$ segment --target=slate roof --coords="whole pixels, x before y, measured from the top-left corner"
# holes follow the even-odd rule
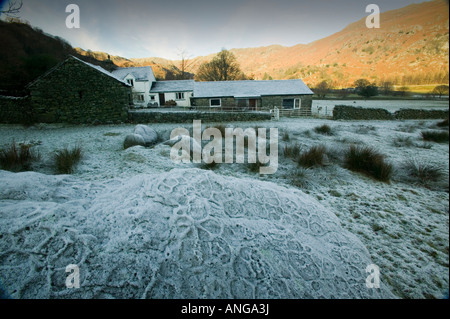
[[[314,94],[304,83],[301,79],[296,79],[294,80],[288,80],[248,81],[226,81],[204,82],[195,82],[194,87],[194,98],[232,97],[239,98],[257,98],[262,96],[281,95],[307,95]]]
[[[42,78],[45,77],[56,70],[68,60],[73,59],[77,61],[87,65],[92,68],[118,81],[127,86],[131,86],[126,82],[99,66],[86,62],[74,56],[70,55],[67,59],[61,62],[42,75],[37,78],[28,84],[27,87],[31,87],[32,86]]]
[[[154,83],[150,91],[152,93],[159,93],[180,92],[190,92],[194,91],[194,80],[176,80],[172,81],[159,81]]]
[[[152,82],[156,81],[154,74],[151,67],[150,66],[146,66],[144,67],[136,67],[118,68],[115,70],[111,72],[114,76],[122,80],[127,76],[127,75],[132,74],[137,81],[148,81]]]

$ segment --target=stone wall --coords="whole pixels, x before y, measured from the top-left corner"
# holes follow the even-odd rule
[[[51,123],[59,122],[74,123],[118,123],[126,121],[128,117],[127,111],[131,89],[124,84],[84,63],[73,58],[69,58],[52,72],[41,78],[29,86],[32,106],[36,122]]]
[[[29,97],[14,97],[0,96],[0,123],[9,124],[32,124],[33,118],[30,101]]]
[[[445,119],[449,117],[449,110],[428,110],[408,109],[402,109],[394,113],[395,118],[400,119],[398,120],[419,119]]]
[[[129,121],[136,124],[155,123],[191,123],[195,120],[200,120],[206,122],[221,122],[244,121],[260,121],[271,120],[271,114],[267,112],[243,112],[239,113],[233,112],[219,112],[185,111],[164,111],[134,110],[129,112]]]
[[[333,111],[333,119],[336,120],[394,120],[423,119],[444,119],[449,117],[449,110],[432,110],[410,109],[402,109],[393,113],[390,112],[385,109],[377,108],[369,108],[355,107],[343,105],[336,105]]]
[[[336,120],[393,120],[395,119],[392,113],[384,109],[355,107],[343,105],[336,105],[333,110],[333,119]]]

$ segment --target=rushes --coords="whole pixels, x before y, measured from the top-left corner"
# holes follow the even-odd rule
[[[31,149],[32,145],[28,144],[19,144],[18,148],[16,144],[14,140],[13,140],[10,146],[6,149],[0,151],[0,164],[1,168],[7,170],[15,172],[26,171],[31,169],[32,163],[40,159],[39,154],[35,152]]]
[[[347,169],[354,171],[363,173],[378,180],[385,182],[389,182],[392,175],[393,169],[392,165],[385,162],[385,156],[379,153],[371,147],[365,146],[359,146],[351,145],[345,154],[344,165]]]
[[[438,143],[442,143],[449,142],[449,133],[445,131],[422,131],[421,133],[422,139],[426,141],[430,141]]]
[[[58,174],[69,174],[73,173],[74,167],[81,159],[82,155],[82,151],[80,146],[76,146],[75,148],[71,149],[65,148],[61,150],[57,150],[54,155],[55,165],[56,170]]]
[[[315,146],[311,147],[307,152],[301,153],[298,159],[298,163],[302,166],[308,168],[316,166],[323,166],[326,153],[326,148],[322,145],[318,145],[320,146]]]
[[[329,126],[325,124],[324,125],[316,127],[314,129],[315,132],[320,134],[327,135],[332,135],[334,134],[333,131],[330,126]]]
[[[408,175],[416,180],[421,184],[427,184],[431,182],[437,182],[441,180],[443,176],[443,172],[442,168],[436,165],[428,163],[414,159],[410,159],[405,164],[405,168]]]

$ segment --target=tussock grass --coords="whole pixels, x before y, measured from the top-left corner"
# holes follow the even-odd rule
[[[325,124],[324,125],[318,126],[314,128],[314,131],[317,133],[324,135],[329,135],[329,136],[334,134],[333,130],[332,129],[329,125]]]
[[[297,161],[299,157],[301,148],[299,143],[290,143],[284,145],[283,150],[284,157],[289,158],[295,161]]]
[[[13,140],[9,146],[5,149],[0,150],[0,167],[5,170],[16,172],[25,171],[31,170],[31,165],[40,159],[39,154],[35,152],[31,149],[33,145],[27,144],[20,144],[17,146],[15,141]]]
[[[422,131],[421,133],[422,139],[426,141],[430,141],[438,143],[442,143],[449,142],[449,132],[443,131]]]
[[[398,136],[394,138],[392,142],[392,145],[396,147],[414,147],[415,145],[411,137],[408,137]]]
[[[72,149],[66,148],[56,151],[54,157],[55,164],[55,168],[58,174],[72,174],[75,166],[82,158],[82,150],[80,146],[77,146]]]
[[[375,179],[381,181],[385,182],[389,182],[393,172],[393,168],[391,164],[385,162],[385,156],[381,154],[372,148],[367,146],[359,146],[351,145],[349,149],[345,152],[344,166],[348,169],[353,171],[362,173]]]
[[[437,123],[436,122],[436,126],[442,128],[449,127],[449,118],[446,119]]]
[[[306,188],[309,186],[310,182],[309,183],[310,174],[309,170],[305,168],[300,167],[295,170],[294,170],[287,176],[286,177],[287,179],[289,184],[295,187],[300,188]]]
[[[443,179],[444,174],[442,167],[432,164],[425,162],[419,161],[415,159],[410,159],[403,165],[406,170],[407,174],[421,184],[428,184],[431,182],[437,182]]]
[[[326,148],[322,145],[318,145],[320,146],[315,146],[311,147],[308,151],[301,153],[298,159],[298,163],[302,166],[308,168],[316,166],[323,166],[324,164],[325,157],[326,153]]]

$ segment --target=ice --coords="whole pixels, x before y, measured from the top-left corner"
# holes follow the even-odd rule
[[[268,182],[221,176],[212,172],[193,168],[175,170],[160,174],[139,174],[133,177],[102,182],[86,182],[70,176],[48,176],[38,173],[22,173],[16,174],[0,171],[0,184],[7,185],[0,194],[1,232],[0,275],[8,292],[15,298],[284,298],[393,298],[391,292],[383,285],[381,289],[367,289],[365,282],[367,265],[372,263],[367,250],[357,238],[342,228],[336,216],[310,196],[298,190],[289,189]],[[76,263],[80,270],[80,289],[67,289],[65,266]]]

